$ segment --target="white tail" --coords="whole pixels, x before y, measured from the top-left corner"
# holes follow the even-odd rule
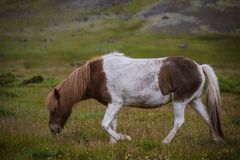
[[[204,72],[208,78],[208,84],[206,92],[207,104],[207,106],[210,118],[210,122],[213,128],[213,131],[216,132],[211,134],[213,134],[219,139],[223,139],[223,135],[220,118],[221,110],[220,105],[221,107],[220,93],[218,81],[218,79],[215,74],[214,71],[211,66],[205,64],[201,66]]]

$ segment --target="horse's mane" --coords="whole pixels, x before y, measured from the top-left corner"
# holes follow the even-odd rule
[[[66,112],[70,110],[73,105],[82,99],[87,89],[88,85],[90,82],[90,69],[88,61],[87,63],[80,67],[74,71],[62,82],[55,87],[55,89],[57,89],[60,94],[60,98],[58,103],[58,101],[54,95],[54,90],[51,90],[46,100],[46,106],[48,107],[49,111],[53,111],[57,105],[63,111],[61,112]]]

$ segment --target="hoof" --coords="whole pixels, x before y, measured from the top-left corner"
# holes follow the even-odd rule
[[[212,139],[215,141],[218,142],[224,142],[224,139],[221,137],[216,137]]]
[[[161,142],[164,144],[169,144],[171,142],[169,140],[165,139]]]
[[[127,135],[121,135],[121,140],[126,140],[131,141],[131,137]]]
[[[127,135],[124,135],[124,139],[129,140],[127,141],[131,141],[131,137]]]

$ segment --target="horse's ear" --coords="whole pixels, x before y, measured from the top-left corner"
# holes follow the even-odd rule
[[[54,95],[56,99],[60,99],[60,95],[59,91],[55,88],[54,89]]]

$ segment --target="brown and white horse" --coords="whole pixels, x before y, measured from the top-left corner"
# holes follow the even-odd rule
[[[186,105],[190,104],[194,109],[204,120],[208,125],[212,136],[214,140],[223,140],[223,134],[220,119],[220,95],[218,81],[213,69],[208,64],[200,65],[190,59],[182,57],[171,57],[151,59],[136,59],[130,58],[119,53],[112,53],[88,62],[74,71],[62,82],[55,87],[49,94],[46,100],[46,106],[50,112],[49,123],[50,130],[54,133],[60,133],[72,111],[72,106],[79,101],[92,98],[107,106],[107,108],[102,123],[103,128],[110,136],[110,142],[114,143],[120,140],[131,140],[130,136],[121,134],[116,132],[117,122],[117,114],[122,106],[131,106],[148,109],[160,107],[172,101],[174,116],[174,126],[168,135],[163,141],[163,143],[169,143],[183,124],[185,120],[184,113]],[[205,74],[208,79],[208,85],[206,93],[207,101],[207,110],[202,102],[201,97],[203,92],[205,81]]]

